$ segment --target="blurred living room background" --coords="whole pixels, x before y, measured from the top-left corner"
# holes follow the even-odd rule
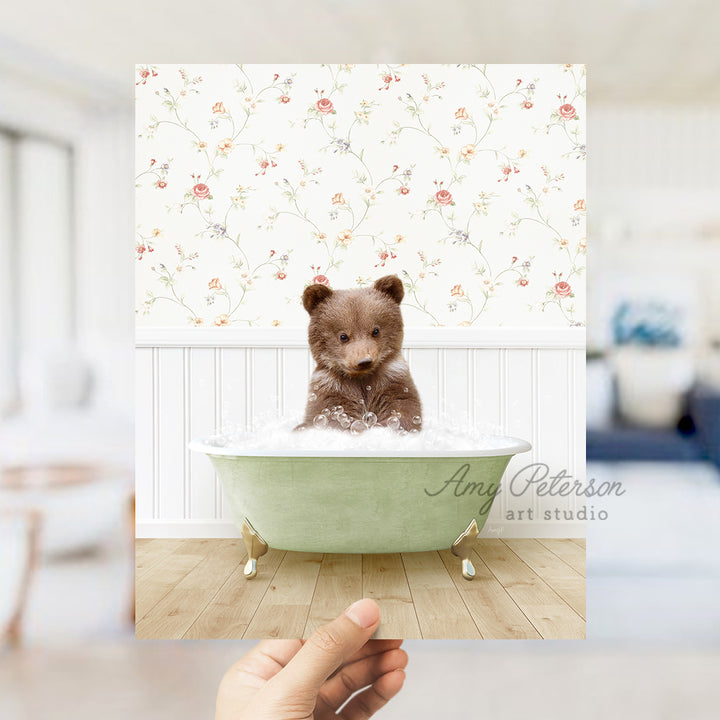
[[[126,717],[128,713],[181,720],[206,714],[221,671],[249,645],[133,643],[132,611],[133,221],[134,64],[150,62],[253,62],[392,61],[585,62],[588,66],[588,216],[589,220],[588,417],[588,477],[621,480],[626,495],[587,502],[608,512],[608,520],[588,523],[588,637],[607,643],[578,645],[461,643],[410,644],[411,665],[405,690],[382,717],[449,717],[464,711],[460,680],[447,680],[448,693],[427,694],[439,667],[474,668],[493,688],[507,687],[512,703],[487,706],[496,715],[577,717],[602,673],[604,697],[595,696],[596,710],[610,712],[613,688],[622,695],[626,717],[660,717],[668,706],[697,718],[719,692],[705,674],[720,646],[720,469],[720,237],[720,52],[711,29],[720,27],[720,5],[709,0],[616,0],[584,6],[565,0],[494,5],[451,0],[424,12],[415,4],[323,0],[302,8],[306,31],[298,33],[294,3],[256,5],[129,0],[122,4],[37,1],[0,8],[0,626],[0,714],[4,717]],[[625,681],[615,648],[627,663],[643,667],[632,686]],[[562,677],[565,702],[550,704],[546,685]],[[83,702],[75,706],[80,675],[88,680]],[[658,676],[683,680],[658,687]],[[660,647],[638,644],[641,639],[660,640]],[[513,693],[509,678],[528,689]]]

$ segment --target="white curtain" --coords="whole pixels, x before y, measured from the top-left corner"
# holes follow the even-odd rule
[[[0,132],[0,416],[9,410],[15,399],[15,354],[16,340],[14,327],[13,272],[14,265],[13,214],[14,181],[13,176],[13,141],[9,135]]]
[[[25,395],[33,392],[33,382],[43,362],[72,345],[74,335],[75,285],[73,231],[72,153],[68,147],[47,140],[0,132],[0,410],[9,411],[21,388]]]

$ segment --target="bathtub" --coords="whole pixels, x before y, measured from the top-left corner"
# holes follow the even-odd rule
[[[282,453],[215,446],[209,441],[191,441],[189,448],[208,455],[223,485],[230,510],[241,531],[248,554],[244,575],[249,578],[256,576],[258,559],[269,547],[292,551],[331,553],[393,553],[451,549],[462,561],[462,576],[470,580],[475,573],[470,559],[475,540],[485,523],[502,476],[512,456],[530,450],[530,444],[516,437],[498,438],[493,449],[446,451],[435,453],[353,450],[289,450]]]

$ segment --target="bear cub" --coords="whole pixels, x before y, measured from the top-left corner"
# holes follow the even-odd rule
[[[406,362],[402,356],[403,324],[400,305],[405,292],[401,281],[396,275],[388,275],[377,280],[371,288],[338,290],[334,291],[322,284],[312,284],[304,290],[302,302],[310,317],[308,334],[310,347],[316,366],[312,376],[304,419],[297,429],[309,427],[329,427],[357,432],[375,424],[408,431],[421,429],[421,402]]]

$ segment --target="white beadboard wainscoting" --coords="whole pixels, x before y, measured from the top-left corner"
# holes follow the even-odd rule
[[[254,420],[271,415],[300,416],[304,407],[309,377],[314,366],[307,347],[306,330],[273,328],[138,328],[136,336],[136,527],[137,537],[239,537],[209,458],[186,449],[189,439],[207,436],[228,425],[251,428]],[[553,474],[565,470],[573,477],[585,478],[585,333],[583,328],[492,328],[482,329],[426,328],[406,330],[404,352],[421,395],[425,418],[450,417],[462,423],[497,426],[503,433],[529,439],[534,449],[513,459],[505,475],[505,481],[530,462],[546,463]],[[500,537],[585,537],[585,522],[574,519],[584,504],[590,509],[592,502],[582,497],[540,497],[530,492],[517,496],[501,491],[482,535]],[[508,520],[508,512],[523,511],[522,519]],[[572,520],[565,518],[563,511],[573,512]],[[546,511],[552,514],[553,520],[543,519]]]

